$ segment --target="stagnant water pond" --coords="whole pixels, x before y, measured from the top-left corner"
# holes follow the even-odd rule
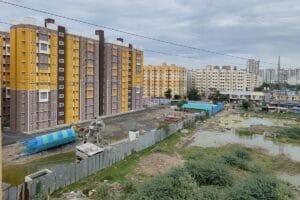
[[[236,133],[234,129],[230,131],[223,132],[209,131],[203,131],[205,130],[200,131],[195,135],[195,139],[191,145],[193,146],[210,147],[217,147],[224,146],[230,144],[239,144],[247,147],[260,148],[266,150],[271,155],[278,155],[282,154],[286,156],[295,161],[300,162],[300,146],[294,145],[292,144],[276,143],[271,140],[266,138],[262,135],[242,136]]]
[[[210,147],[219,147],[224,146],[230,144],[237,144],[252,148],[260,148],[266,150],[268,154],[273,155],[284,155],[296,162],[300,162],[300,146],[298,145],[282,143],[275,142],[268,138],[263,135],[256,134],[249,136],[240,135],[235,132],[236,128],[248,128],[254,125],[275,126],[283,127],[287,127],[290,125],[296,125],[300,123],[292,120],[272,119],[268,118],[248,117],[244,117],[236,114],[235,115],[225,116],[220,116],[215,120],[219,120],[220,127],[230,129],[226,131],[221,131],[200,129],[195,135],[194,141],[192,142],[191,146]],[[300,174],[290,175],[287,173],[279,173],[275,175],[283,180],[288,182],[294,185],[298,188],[300,188]]]

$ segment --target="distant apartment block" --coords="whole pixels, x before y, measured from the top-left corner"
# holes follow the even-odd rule
[[[165,97],[165,92],[169,89],[173,90],[172,91],[172,96],[176,95],[180,95],[182,97],[186,96],[187,92],[187,77],[186,70],[184,67],[180,67],[173,64],[169,65],[165,63],[160,64],[162,65],[149,65],[144,67],[144,96],[147,97]]]
[[[253,73],[257,75],[259,74],[259,67],[260,61],[257,61],[253,59],[248,59],[246,66],[246,71],[250,73]]]
[[[0,32],[0,65],[1,73],[0,71],[1,81],[0,85],[1,91],[1,107],[2,125],[5,126],[9,126],[10,118],[10,36],[8,32]]]
[[[187,79],[187,93],[192,89],[194,84],[193,81],[194,80],[193,77],[193,70],[188,70],[186,71],[187,77],[186,75]]]
[[[64,26],[56,25],[54,19],[46,19],[43,27],[28,23],[12,25],[9,33],[0,32],[1,46],[1,79],[3,121],[10,126],[11,131],[29,133],[36,130],[53,127],[64,124],[69,124],[84,120],[89,120],[101,115],[114,114],[142,108],[143,81],[143,52],[130,44],[126,45],[120,41],[116,43],[105,43],[103,30],[97,30],[95,38],[90,38],[70,33]]]
[[[280,78],[282,81],[292,85],[300,84],[300,68],[288,68],[286,69],[280,69]],[[278,77],[276,69],[261,69],[259,75],[260,79],[262,79],[262,82],[269,83],[276,83]]]
[[[250,73],[243,70],[239,70],[234,66],[224,66],[221,68],[218,66],[213,66],[209,65],[204,69],[198,69],[193,71],[194,87],[199,90],[200,93],[204,93],[206,94],[213,90],[224,91],[252,91],[256,86],[256,76],[254,73]]]

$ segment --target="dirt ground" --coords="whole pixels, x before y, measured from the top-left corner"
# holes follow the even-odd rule
[[[154,153],[145,158],[141,160],[138,167],[138,171],[145,174],[149,176],[154,176],[165,172],[171,169],[172,168],[180,166],[183,166],[184,162],[179,156],[180,155],[172,156],[168,155],[159,153]]]
[[[103,119],[106,126],[105,129],[105,138],[107,143],[112,143],[127,138],[130,130],[140,130],[141,134],[148,131],[158,128],[159,124],[163,117],[169,115],[184,116],[189,114],[173,110],[167,107],[153,107],[143,110],[122,115],[107,117]],[[9,142],[3,144],[10,144],[3,146],[3,162],[7,164],[16,163],[23,163],[31,161],[31,160],[71,151],[75,151],[75,146],[81,143],[79,140],[75,142],[59,147],[28,156],[20,156],[21,147],[16,142],[29,137],[28,135],[16,135],[16,137],[10,137]],[[89,123],[86,123],[81,126],[85,127],[89,125]],[[13,133],[7,133],[8,135]],[[2,138],[5,140],[6,137]]]

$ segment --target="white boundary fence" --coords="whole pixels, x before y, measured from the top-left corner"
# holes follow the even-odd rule
[[[133,141],[125,140],[111,145],[104,148],[104,151],[80,162],[81,163],[73,163],[58,165],[48,169],[53,172],[24,183],[17,186],[10,187],[3,190],[3,200],[27,200],[31,199],[36,195],[40,193],[45,193],[49,194],[60,188],[61,188],[76,182],[103,169],[111,166],[115,163],[122,160],[133,153],[143,150],[153,145],[178,131],[183,128],[187,127],[195,121],[195,117],[190,117],[190,118],[176,124],[170,124],[167,130],[153,130],[145,133]]]

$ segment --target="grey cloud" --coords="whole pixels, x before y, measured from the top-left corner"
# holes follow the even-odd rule
[[[300,57],[298,56],[300,48],[299,43],[300,25],[300,3],[296,0],[285,1],[277,0],[245,0],[241,1],[233,0],[222,1],[218,0],[129,0],[83,0],[66,0],[62,1],[56,0],[49,1],[27,0],[11,0],[13,2],[40,9],[46,10],[91,22],[153,37],[217,51],[228,54],[242,55],[272,62],[276,62],[278,54],[282,56],[282,61],[286,64],[299,65]],[[106,38],[123,37],[126,42],[134,44],[145,49],[149,49],[188,56],[199,57],[199,60],[157,54],[145,51],[145,63],[158,63],[164,61],[190,67],[202,67],[208,64],[235,64],[243,67],[247,61],[172,46],[106,30]],[[25,16],[32,16],[38,18],[38,23],[42,24],[44,17],[51,17],[1,4],[0,20],[7,21],[14,19],[21,19]],[[63,24],[88,36],[94,35],[94,27],[56,18],[57,23]]]

